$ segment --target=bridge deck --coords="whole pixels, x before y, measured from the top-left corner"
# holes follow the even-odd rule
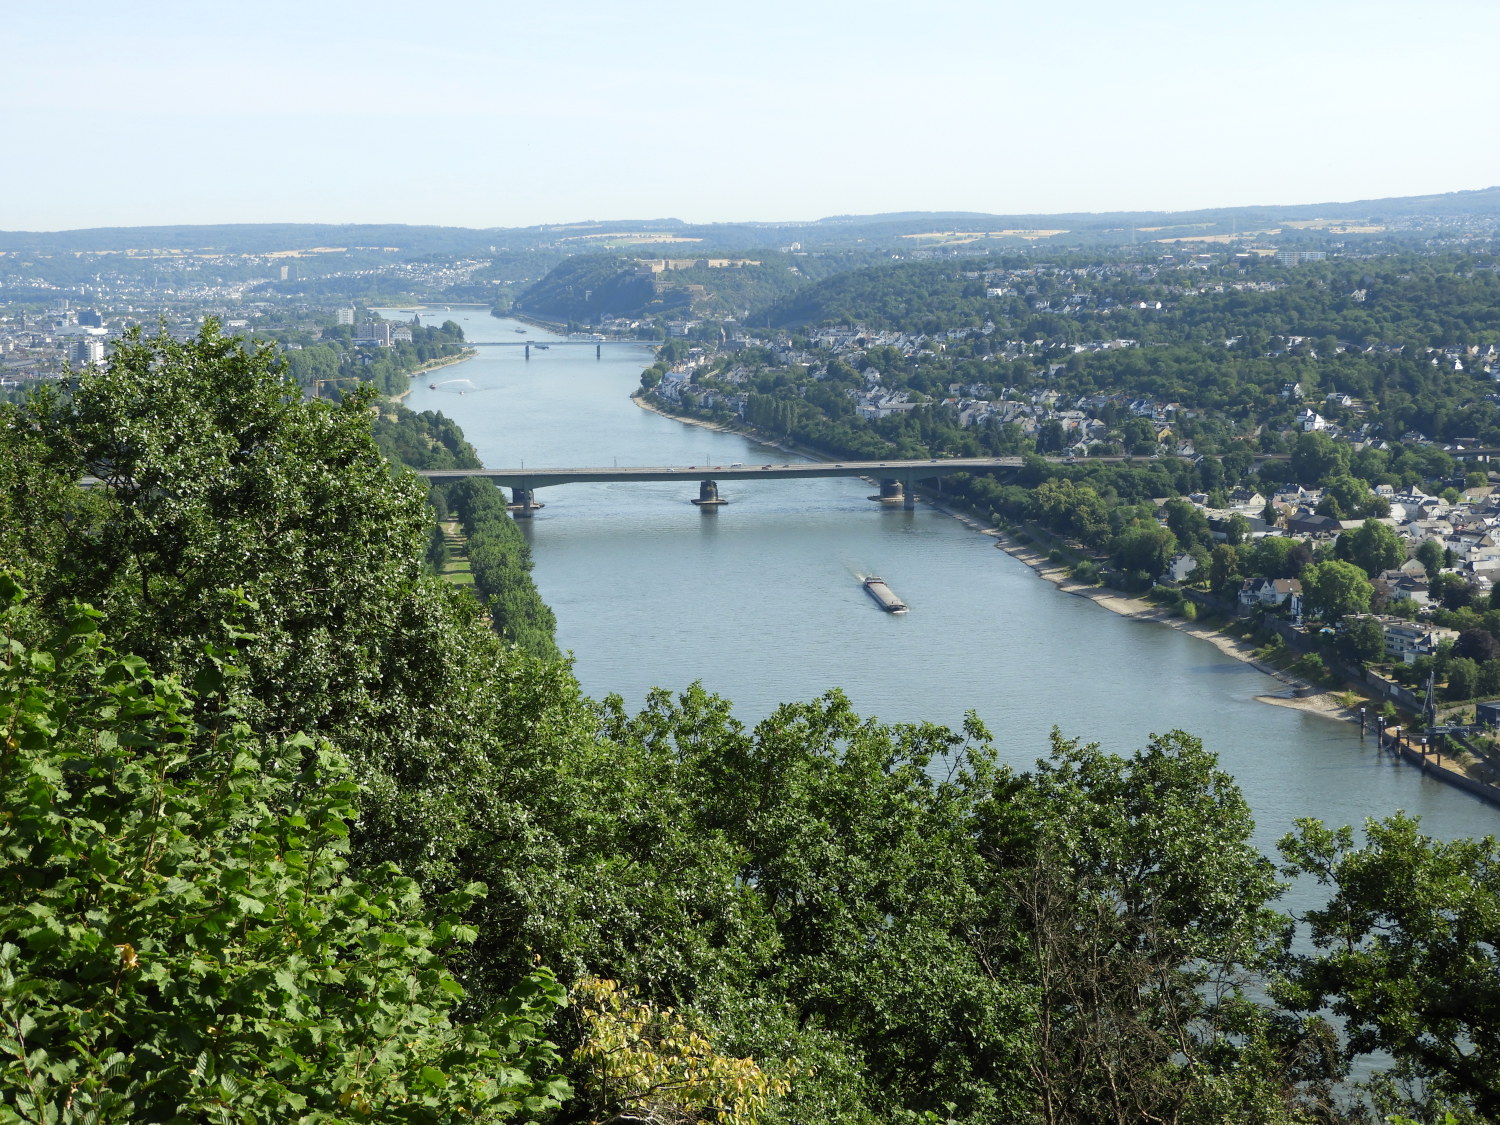
[[[417,475],[430,479],[489,478],[504,486],[532,489],[569,483],[594,482],[640,482],[686,480],[736,480],[835,477],[878,477],[906,482],[943,476],[957,472],[1017,468],[1023,463],[1020,457],[904,461],[851,461],[839,463],[775,463],[756,465],[626,466],[587,468],[516,468],[457,470],[421,470]]]
[[[504,486],[529,490],[570,483],[595,482],[653,482],[679,480],[739,480],[838,477],[860,477],[894,480],[907,484],[957,473],[1017,469],[1025,462],[1022,456],[910,460],[823,462],[671,466],[556,467],[455,470],[418,470],[417,475],[428,479],[489,478]],[[1085,460],[1056,456],[1042,458],[1054,464],[1141,463],[1164,458],[1120,456],[1090,457]],[[1289,454],[1258,454],[1255,461],[1288,460]]]

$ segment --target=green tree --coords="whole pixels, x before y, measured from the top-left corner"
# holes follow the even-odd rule
[[[1369,577],[1374,578],[1383,571],[1399,566],[1406,559],[1405,548],[1401,539],[1391,527],[1377,520],[1367,519],[1359,528],[1341,533],[1335,543],[1335,551],[1338,558],[1351,562],[1360,567]]]
[[[1065,436],[1061,423],[1054,419],[1049,419],[1041,424],[1038,428],[1036,438],[1036,450],[1041,453],[1055,453],[1061,451],[1064,444]]]
[[[1435,579],[1446,561],[1446,551],[1444,546],[1438,539],[1424,539],[1415,551],[1415,558],[1423,564],[1429,580]]]
[[[1226,544],[1219,544],[1214,547],[1211,557],[1209,572],[1209,585],[1212,592],[1225,593],[1238,584],[1240,579],[1240,559],[1238,550],[1234,547]]]
[[[1371,509],[1376,497],[1364,482],[1346,473],[1341,473],[1324,482],[1323,495],[1317,510],[1321,513],[1339,519],[1351,519],[1375,515]]]
[[[204,645],[239,648],[246,721],[258,730],[300,730],[331,739],[353,760],[364,788],[355,840],[360,855],[398,862],[432,890],[458,890],[494,868],[490,847],[476,842],[477,827],[514,791],[499,778],[521,778],[531,718],[574,709],[554,727],[560,740],[586,720],[568,676],[512,652],[487,630],[474,597],[423,572],[431,515],[422,485],[408,475],[394,475],[372,439],[367,393],[350,395],[337,405],[308,401],[278,373],[275,354],[225,337],[211,324],[192,341],[134,333],[117,346],[109,367],[84,373],[67,402],[45,393],[0,413],[0,502],[7,518],[0,527],[7,556],[31,577],[37,613],[56,615],[80,595],[96,605],[118,643],[189,682],[202,666]],[[544,652],[550,620],[519,564],[509,569],[529,633],[516,639]],[[499,988],[525,967],[519,954],[490,977]],[[86,474],[100,480],[98,488],[76,486]],[[507,601],[496,618],[519,619]],[[484,947],[507,940],[487,931]],[[503,898],[504,880],[489,880]]]
[[[794,1053],[801,1059],[824,1058],[811,1090],[793,1091],[790,1113],[815,1096],[877,1117],[894,1105],[915,1111],[951,1102],[961,1118],[990,1121],[1019,1113],[1026,1100],[1026,1042],[1030,1011],[1024,984],[1008,966],[1015,956],[1015,921],[1003,889],[990,879],[978,850],[984,816],[1004,806],[1018,782],[996,766],[986,730],[971,717],[961,732],[926,724],[894,727],[860,718],[837,691],[809,704],[784,705],[746,736],[700,693],[690,693],[675,706],[659,696],[650,712],[612,730],[624,745],[660,745],[667,731],[685,759],[679,798],[703,809],[704,827],[739,853],[736,882],[754,888],[760,907],[735,960],[754,950],[777,989],[734,1019],[763,1021],[766,1009],[789,1005],[793,1026],[825,1028],[837,1035],[836,1051],[805,1035]],[[956,768],[945,782],[927,771],[941,759]]]
[[[1135,525],[1124,530],[1113,541],[1111,549],[1115,564],[1123,569],[1142,571],[1152,576],[1160,575],[1165,569],[1178,548],[1176,537],[1169,528],[1153,523]]]
[[[1088,485],[1064,479],[1042,481],[1029,495],[1026,507],[1028,516],[1057,531],[1074,536],[1087,545],[1100,546],[1108,535],[1108,514],[1096,491]]]
[[[1457,611],[1470,605],[1474,597],[1474,590],[1462,575],[1450,573],[1441,573],[1429,582],[1429,597],[1441,604],[1446,610]]]
[[[1310,565],[1303,570],[1301,579],[1307,611],[1326,620],[1334,621],[1346,615],[1368,611],[1374,589],[1362,569],[1350,563],[1334,559]]]
[[[301,735],[259,738],[236,716],[235,670],[218,655],[200,672],[196,693],[103,646],[92,611],[70,610],[62,637],[31,649],[18,633],[20,589],[0,574],[7,650],[0,660],[0,798],[0,846],[9,860],[0,888],[0,1074],[8,1121],[397,1121],[418,1122],[534,1120],[559,1104],[568,1087],[552,1075],[560,1060],[541,1032],[564,998],[550,974],[535,971],[513,989],[506,1004],[473,1022],[456,1019],[465,991],[443,966],[439,953],[475,935],[457,922],[482,886],[444,897],[439,916],[427,914],[415,883],[392,867],[356,873],[345,858],[354,784],[342,755]]]
[[[1384,631],[1379,621],[1369,617],[1362,617],[1348,623],[1340,638],[1340,645],[1351,658],[1362,663],[1372,663],[1380,660],[1384,653]]]
[[[1176,499],[1167,502],[1164,506],[1165,522],[1176,537],[1177,542],[1184,550],[1196,545],[1212,544],[1212,537],[1207,518],[1201,509],[1186,500]]]
[[[530,578],[532,559],[530,546],[508,511],[503,493],[488,480],[468,477],[450,488],[451,502],[467,536],[467,549],[476,595],[483,601],[490,614],[492,627],[504,639],[539,657],[556,657],[558,653],[554,640],[555,616],[541,598]]]
[[[1249,520],[1243,514],[1235,512],[1226,520],[1224,525],[1225,543],[1232,547],[1238,547],[1250,540],[1252,530]]]
[[[1314,820],[1299,821],[1297,831],[1280,842],[1288,874],[1310,875],[1331,893],[1326,905],[1305,915],[1315,952],[1299,955],[1279,994],[1292,1009],[1311,1012],[1330,1007],[1345,1023],[1348,1056],[1387,1051],[1405,1071],[1429,1084],[1431,1095],[1411,1106],[1413,1113],[1425,1119],[1433,1103],[1451,1099],[1487,1120],[1500,1119],[1500,956],[1493,936],[1500,931],[1500,847],[1494,838],[1442,842],[1420,833],[1417,819],[1400,814],[1365,824],[1365,842],[1357,845],[1349,827],[1331,830]]]
[[[1246,573],[1260,577],[1283,578],[1297,578],[1311,558],[1311,552],[1304,541],[1280,536],[1266,536],[1256,541],[1244,558]]]
[[[1250,1001],[1243,987],[1253,971],[1267,967],[1287,921],[1269,906],[1280,893],[1272,865],[1248,843],[1253,824],[1242,796],[1196,739],[1173,731],[1126,759],[1054,734],[1051,756],[1039,764],[1034,783],[1010,798],[1016,821],[1035,827],[1014,837],[1015,854],[1007,857],[1007,885],[1022,911],[1038,1006],[1032,1074],[1039,1096],[1039,1119],[1050,1122],[1282,1120],[1298,1097],[1276,1059],[1328,1039],[1326,1028],[1278,1026],[1269,1011]]]
[[[1470,699],[1478,694],[1480,682],[1480,665],[1474,660],[1468,657],[1456,656],[1447,661],[1446,670],[1447,681],[1444,690],[1444,698],[1451,701],[1460,701]]]
[[[1469,658],[1480,664],[1500,658],[1500,643],[1487,629],[1477,627],[1463,630],[1454,645],[1453,656]]]
[[[1305,485],[1317,485],[1326,479],[1347,468],[1350,452],[1349,448],[1336,442],[1326,433],[1315,431],[1301,434],[1295,440],[1290,461],[1290,467],[1295,480]]]
[[[393,640],[400,611],[418,585],[430,518],[421,486],[410,476],[394,478],[370,436],[370,392],[349,395],[339,405],[311,402],[277,372],[275,354],[267,348],[249,350],[208,323],[200,337],[186,341],[134,332],[114,347],[109,365],[82,375],[68,400],[40,395],[6,417],[5,444],[32,452],[24,431],[40,434],[44,471],[73,482],[92,476],[102,483],[78,501],[64,501],[62,526],[55,497],[10,495],[14,530],[34,543],[18,561],[33,577],[36,600],[44,608],[81,598],[104,613],[112,636],[159,667],[191,675],[203,642],[225,645],[236,628],[257,638],[242,650],[253,698],[273,708],[283,729],[323,730],[327,717],[367,691],[368,656]]]

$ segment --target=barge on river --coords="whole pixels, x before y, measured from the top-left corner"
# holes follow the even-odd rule
[[[897,597],[880,577],[870,576],[863,581],[864,588],[884,611],[894,614],[903,614],[908,612],[909,607]]]

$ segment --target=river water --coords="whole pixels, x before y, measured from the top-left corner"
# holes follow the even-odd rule
[[[1154,733],[1180,728],[1200,737],[1241,785],[1257,817],[1257,844],[1268,851],[1298,816],[1353,824],[1400,809],[1422,816],[1427,831],[1446,837],[1485,835],[1500,826],[1498,811],[1381,754],[1348,723],[1254,701],[1285,686],[1171,627],[1124,619],[1084,599],[1063,594],[961,522],[922,505],[910,513],[871,503],[869,483],[845,479],[723,482],[724,508],[705,512],[692,504],[699,476],[686,473],[681,483],[567,485],[539,491],[544,508],[523,525],[534,550],[536,585],[557,614],[559,645],[572,653],[584,691],[596,697],[618,692],[634,709],[653,686],[679,690],[696,681],[731,700],[743,722],[757,722],[778,704],[841,687],[859,712],[888,721],[958,723],[973,709],[990,729],[1003,759],[1024,770],[1046,752],[1051,728],[1127,755]],[[419,377],[405,403],[414,410],[438,410],[458,422],[488,467],[753,464],[795,459],[742,438],[665,418],[635,406],[628,397],[652,355],[637,344],[604,343],[599,357],[587,346],[482,348],[474,359]],[[458,321],[471,341],[560,341],[562,337],[476,309],[426,310],[429,322]],[[858,583],[865,574],[880,574],[912,610],[905,616],[882,614]]]

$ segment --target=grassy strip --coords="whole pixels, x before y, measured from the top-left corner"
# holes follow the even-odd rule
[[[473,587],[473,577],[470,563],[467,553],[467,538],[463,533],[457,520],[447,520],[440,523],[443,534],[446,555],[438,574],[445,580],[458,585]]]

